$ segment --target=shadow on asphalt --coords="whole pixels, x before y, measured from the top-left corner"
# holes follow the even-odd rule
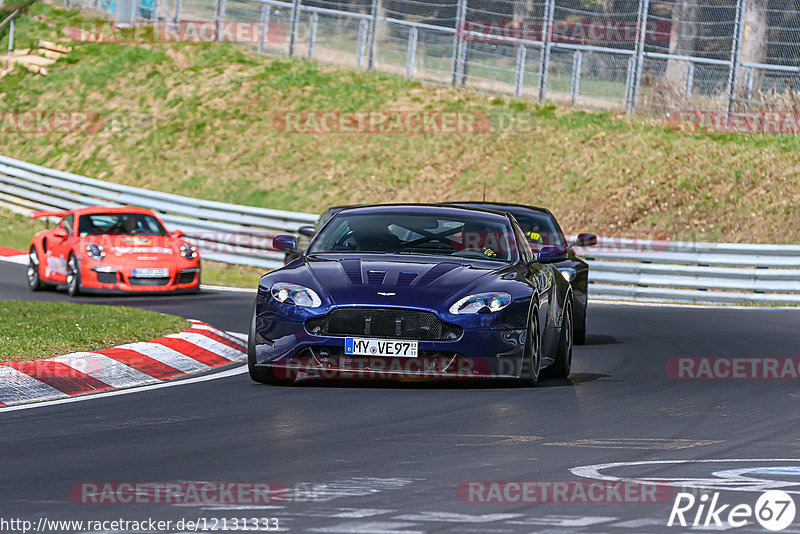
[[[594,345],[605,345],[618,344],[622,343],[612,336],[607,335],[595,334],[588,334],[586,338],[586,342],[583,346]]]
[[[525,389],[560,387],[570,387],[602,378],[608,378],[612,375],[585,373],[572,373],[568,379],[542,378],[535,388],[529,388],[512,380],[491,379],[477,380],[439,380],[399,381],[372,379],[356,380],[318,379],[301,381],[294,384],[270,386],[253,383],[253,385],[268,387],[310,387],[359,389],[360,388],[389,389]]]

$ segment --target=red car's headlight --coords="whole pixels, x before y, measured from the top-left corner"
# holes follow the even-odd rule
[[[180,255],[187,259],[195,259],[198,255],[197,247],[184,243],[179,248]]]

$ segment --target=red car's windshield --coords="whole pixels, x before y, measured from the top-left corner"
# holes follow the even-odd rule
[[[98,213],[80,215],[78,232],[80,236],[108,234],[115,235],[134,235],[167,236],[167,232],[156,217],[147,214],[129,213]]]

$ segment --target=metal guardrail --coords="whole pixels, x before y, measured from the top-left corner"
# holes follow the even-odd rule
[[[577,249],[590,263],[590,279],[589,294],[592,298],[649,301],[664,301],[709,304],[800,305],[800,245],[740,244],[726,243],[650,241],[609,239],[601,239],[596,247]]]
[[[800,245],[785,245],[685,242],[608,238],[600,238],[597,246],[577,249],[590,263],[589,297],[602,299],[719,304],[800,305]],[[133,205],[154,209],[172,229],[181,228],[189,240],[197,244],[205,258],[235,264],[245,264],[269,269],[283,266],[283,255],[271,249],[272,236],[282,232],[296,232],[300,226],[316,223],[317,215],[268,209],[203,200],[116,184],[55,170],[0,155],[0,204],[22,212],[34,209],[67,209],[87,205]]]
[[[198,246],[205,258],[228,263],[248,265],[270,269],[283,266],[283,254],[271,249],[272,236],[282,232],[296,232],[300,226],[316,223],[317,215],[230,204],[193,198],[116,184],[47,168],[0,155],[0,202],[13,209],[24,212],[42,209],[67,209],[91,205],[129,205],[150,208],[157,212],[170,229],[180,229],[186,234],[186,238]]]

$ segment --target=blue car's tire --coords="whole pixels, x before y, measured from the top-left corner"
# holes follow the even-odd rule
[[[248,370],[250,378],[254,381],[262,384],[279,385],[288,385],[292,383],[290,380],[283,379],[276,377],[272,368],[266,367],[260,367],[256,366],[255,340],[255,306],[254,306],[251,323],[248,335]]]
[[[574,327],[572,305],[570,301],[568,301],[564,315],[559,343],[555,359],[552,365],[545,370],[544,375],[551,378],[567,378],[571,371]]]
[[[529,323],[525,340],[525,347],[519,380],[520,385],[528,387],[532,387],[536,385],[539,379],[542,356],[541,339],[540,334],[538,309],[534,309],[532,313],[532,319]]]

